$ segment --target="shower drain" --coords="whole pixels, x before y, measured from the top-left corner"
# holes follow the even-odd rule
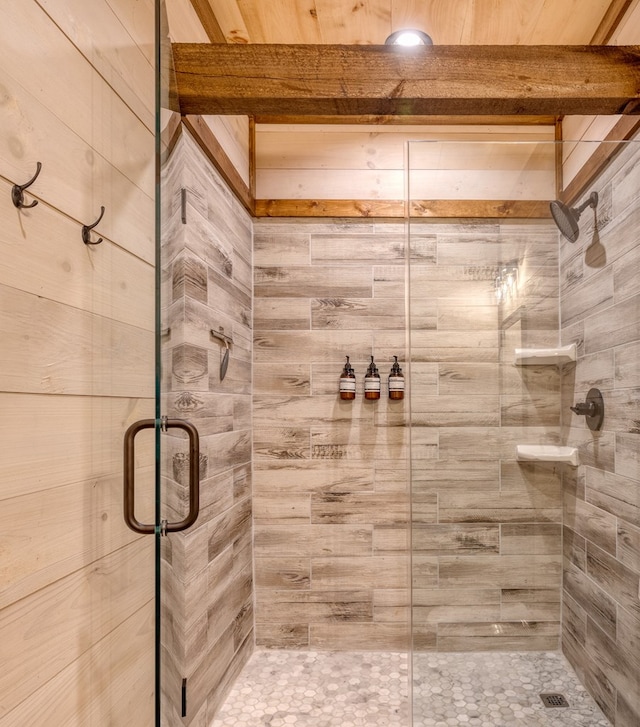
[[[539,695],[543,702],[544,706],[550,708],[565,707],[569,707],[569,704],[563,694],[555,693],[543,693]]]

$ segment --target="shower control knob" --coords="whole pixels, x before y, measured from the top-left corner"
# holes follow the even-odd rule
[[[578,415],[584,416],[589,429],[596,431],[602,427],[604,416],[604,401],[601,392],[595,388],[591,388],[588,393],[585,402],[578,403],[569,408]]]
[[[571,406],[570,409],[579,415],[592,416],[595,414],[596,407],[594,402],[587,402],[579,403],[574,406]]]

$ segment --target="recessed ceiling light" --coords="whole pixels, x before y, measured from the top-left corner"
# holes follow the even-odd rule
[[[390,45],[412,46],[427,45],[433,45],[433,41],[429,35],[422,31],[413,29],[404,29],[393,32],[385,41],[385,44]]]

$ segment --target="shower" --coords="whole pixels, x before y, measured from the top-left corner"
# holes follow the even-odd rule
[[[593,191],[585,202],[577,208],[571,208],[559,200],[555,200],[550,203],[550,210],[554,220],[558,228],[564,237],[571,242],[575,243],[579,236],[579,230],[578,221],[583,211],[588,207],[596,209],[598,202],[598,193]]]

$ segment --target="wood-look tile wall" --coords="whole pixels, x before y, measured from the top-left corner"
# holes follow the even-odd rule
[[[261,219],[254,224],[254,509],[256,597],[256,639],[259,646],[290,648],[405,650],[409,643],[409,562],[408,431],[405,427],[407,402],[390,402],[385,383],[394,355],[406,360],[404,284],[405,237],[402,225],[341,221],[318,223],[302,221],[272,222]],[[366,401],[363,396],[363,379],[371,353],[375,356],[384,384],[380,401]],[[338,380],[347,354],[358,376],[356,401],[341,401],[338,395]]]
[[[154,133],[153,4],[106,0],[26,0],[3,4],[0,31],[1,60],[0,163],[0,392],[2,453],[0,459],[0,634],[2,657],[0,684],[0,723],[1,727],[84,725],[141,726],[153,723],[153,539],[137,536],[126,527],[122,516],[122,447],[124,431],[132,421],[153,415],[154,337]],[[39,199],[37,207],[19,212],[11,203],[11,184],[27,182],[41,161],[42,174],[25,194],[27,203]],[[142,438],[137,444],[140,466],[136,474],[141,491],[152,485],[153,450]],[[107,210],[92,239],[105,238],[99,246],[84,246],[80,229],[97,218],[102,204]],[[147,514],[141,500],[138,515]]]
[[[560,375],[556,366],[514,366],[514,348],[556,345],[558,338],[557,237],[548,222],[465,224],[412,223],[410,276],[412,483],[412,501],[420,503],[421,517],[413,516],[413,628],[415,649],[448,651],[557,649],[559,642],[561,527],[560,469],[553,465],[523,464],[515,462],[515,445],[558,442]],[[495,293],[495,280],[504,267],[518,266],[518,286],[499,303]],[[416,254],[425,238],[432,240],[431,256]],[[427,517],[424,502],[432,503]]]
[[[640,220],[640,143],[633,141],[592,186],[600,195],[595,226],[591,209],[580,218],[581,235],[575,245],[561,240],[561,311],[563,343],[577,342],[579,355],[576,366],[564,369],[562,387],[563,439],[580,449],[581,465],[564,479],[564,541],[563,650],[591,693],[616,727],[631,727],[640,723],[640,661],[637,648],[640,635],[640,444],[638,404],[640,393],[640,286],[638,275],[640,244],[637,227]],[[601,432],[591,432],[583,420],[568,409],[574,402],[583,401],[591,386],[601,389],[605,403],[605,418]]]
[[[163,299],[164,304],[163,389],[167,416],[188,419],[199,428],[201,449],[201,514],[196,524],[185,533],[174,534],[163,540],[164,611],[165,709],[171,724],[209,724],[222,699],[253,649],[251,434],[251,273],[252,239],[251,220],[187,132],[182,133],[165,168],[163,191],[167,222],[163,239]],[[169,519],[182,519],[188,507],[188,457],[185,439],[175,434],[164,438],[163,468],[170,505]],[[221,362],[226,346],[209,333],[220,329],[233,338],[226,375],[221,381]],[[187,678],[187,718],[180,718],[182,678]],[[187,196],[186,223],[182,222],[181,191],[184,187]]]
[[[513,347],[557,344],[557,239],[549,223],[465,225],[422,223],[411,226],[411,366],[407,363],[405,229],[401,224],[340,221],[326,223],[258,221],[255,226],[254,410],[254,490],[257,643],[265,647],[406,649],[409,619],[409,548],[413,545],[414,643],[418,649],[557,648],[559,635],[561,478],[555,467],[515,464],[515,443],[558,442],[560,376],[556,368],[516,368],[512,363]],[[390,402],[385,385],[380,401],[364,400],[362,384],[369,355],[374,354],[385,383],[393,355],[398,355],[407,375],[409,400]],[[498,306],[493,283],[502,264],[516,260],[520,266],[520,293]],[[338,381],[345,355],[350,355],[358,378],[358,396],[352,403],[338,399]],[[413,466],[411,516],[409,501],[409,444]],[[412,436],[409,442],[409,403],[412,411]]]

